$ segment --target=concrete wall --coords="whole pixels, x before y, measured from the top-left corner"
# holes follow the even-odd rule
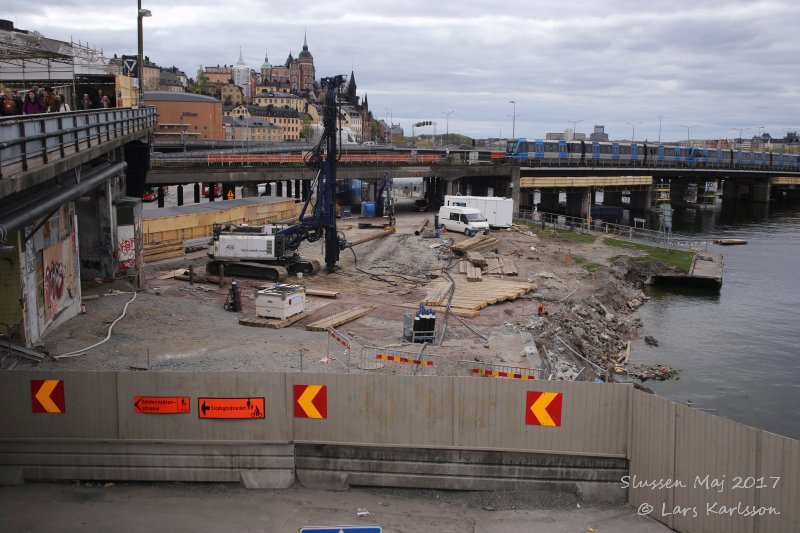
[[[753,428],[617,384],[526,381],[495,378],[285,373],[91,372],[9,371],[0,376],[0,481],[11,482],[23,479],[124,479],[208,481],[240,481],[251,487],[286,487],[297,479],[303,484],[341,488],[352,484],[478,490],[496,490],[521,487],[573,490],[591,500],[626,498],[640,511],[680,532],[795,532],[800,530],[800,442]],[[198,415],[199,397],[265,398],[264,418],[229,420],[202,419]],[[561,427],[526,425],[526,395],[532,391],[562,392]],[[65,413],[32,413],[31,379],[64,380]],[[295,418],[294,385],[323,385],[327,387],[327,418]],[[191,413],[152,416],[135,412],[134,396],[189,396]],[[746,516],[754,508],[764,516]]]

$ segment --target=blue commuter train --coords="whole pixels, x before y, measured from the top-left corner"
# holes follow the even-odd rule
[[[507,141],[506,158],[534,165],[615,166],[717,168],[724,169],[754,169],[796,171],[800,170],[800,155],[768,152],[756,152],[718,148],[714,149],[673,145],[641,143],[595,142],[586,141],[546,140],[537,139],[530,141],[524,138]]]

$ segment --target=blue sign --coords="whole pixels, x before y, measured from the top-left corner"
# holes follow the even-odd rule
[[[315,526],[300,528],[300,533],[382,533],[381,526],[327,526],[323,527]]]

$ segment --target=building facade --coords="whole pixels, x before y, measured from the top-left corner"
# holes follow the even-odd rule
[[[160,138],[175,140],[190,138],[204,140],[223,140],[224,136],[222,125],[222,102],[212,97],[190,93],[178,93],[158,91],[145,93],[145,100],[148,105],[156,106],[158,114],[158,124],[154,134]]]

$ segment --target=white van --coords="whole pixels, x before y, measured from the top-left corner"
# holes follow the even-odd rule
[[[485,216],[477,209],[469,207],[457,206],[442,206],[439,211],[439,223],[441,228],[445,228],[450,231],[458,232],[470,236],[480,233],[489,234],[489,225]]]

